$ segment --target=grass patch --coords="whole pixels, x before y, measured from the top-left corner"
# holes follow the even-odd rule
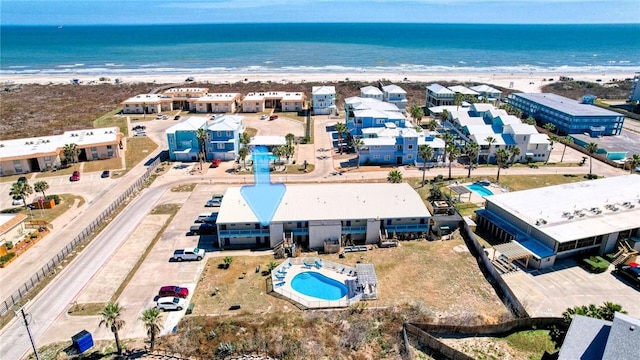
[[[105,303],[83,303],[79,304],[75,303],[68,309],[67,314],[74,316],[85,316],[100,315],[103,310],[107,304]]]
[[[100,171],[107,170],[116,170],[122,168],[122,158],[113,158],[109,159],[89,161],[84,163],[83,172],[87,173]]]
[[[43,360],[78,359],[94,360],[109,359],[115,358],[116,348],[114,340],[96,340],[94,337],[94,346],[86,352],[77,357],[71,354],[67,354],[65,350],[72,348],[72,341],[65,341],[52,343],[38,348],[39,358]],[[124,351],[128,348],[134,349],[137,348],[142,348],[142,344],[139,344],[140,340],[138,339],[121,339],[120,341]],[[31,360],[35,360],[35,356],[32,352],[26,359]]]
[[[248,127],[250,128],[246,128],[244,132],[250,137],[255,137],[258,132],[258,130],[254,128],[252,128]]]
[[[304,164],[286,164],[284,170],[282,166],[278,166],[275,171],[271,171],[271,175],[277,175],[300,174],[313,172],[315,168],[314,164],[307,163],[307,171],[304,171]],[[235,172],[238,175],[242,175],[253,174],[253,167],[247,166],[243,169],[240,165],[240,171]]]
[[[4,176],[0,177],[0,183],[16,183],[20,176],[25,176],[29,179],[30,175],[29,173],[26,174],[19,174],[7,176]]]
[[[548,330],[530,330],[528,331],[524,331],[513,333],[505,338],[510,347],[524,353],[528,353],[529,359],[540,359],[545,351],[552,353],[555,349],[555,344],[551,340]]]
[[[481,208],[477,205],[473,203],[457,203],[454,205],[456,209],[461,216],[469,216],[473,217],[475,215],[475,211]]]
[[[279,116],[282,117],[300,122],[304,124],[305,122],[306,124],[306,116],[301,116],[296,112],[280,112],[274,114]]]
[[[115,302],[120,296],[140,267],[157,242],[159,240],[177,212],[180,208],[180,204],[165,204],[155,208],[151,212],[151,214],[166,214],[170,215],[161,228],[155,235],[154,237],[147,247],[145,251],[140,257],[134,266],[129,272],[126,277],[111,297],[110,302]]]
[[[126,117],[121,115],[115,115],[123,109],[119,107],[105,114],[94,120],[93,125],[95,128],[114,127],[118,127],[120,132],[127,136],[128,136],[128,129],[127,124]]]
[[[129,170],[138,164],[148,156],[152,152],[157,149],[158,145],[149,138],[145,136],[143,137],[127,138],[127,147],[125,156],[126,162],[126,169]]]
[[[195,188],[197,184],[195,183],[191,183],[187,184],[183,184],[176,186],[172,188],[171,189],[172,192],[192,192]]]
[[[49,171],[41,172],[36,174],[36,178],[39,179],[45,178],[53,176],[70,176],[75,170],[79,170],[80,166],[79,162],[74,164],[72,164],[68,167],[64,168],[54,171]]]
[[[36,209],[30,210],[24,207],[14,208],[18,210],[12,211],[15,213],[21,213],[27,216],[29,220],[43,220],[50,223],[58,217],[63,214],[71,208],[76,200],[78,200],[78,207],[82,206],[85,202],[84,198],[78,195],[66,194],[59,194],[60,199],[60,203],[52,209]],[[7,209],[2,212],[12,212]]]
[[[582,176],[559,174],[553,174],[539,175],[531,174],[529,175],[501,175],[500,179],[500,183],[502,186],[506,186],[512,191],[524,190],[548,186],[585,181],[586,179]],[[495,178],[488,177],[489,181],[495,182]],[[476,178],[472,178],[473,181],[485,179]]]

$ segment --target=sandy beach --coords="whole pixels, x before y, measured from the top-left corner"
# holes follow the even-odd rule
[[[266,82],[270,81],[284,83],[321,82],[356,81],[371,82],[383,79],[399,84],[410,82],[421,82],[430,83],[437,82],[484,83],[526,92],[540,92],[541,87],[551,81],[558,81],[561,75],[578,80],[595,82],[599,80],[603,83],[616,79],[625,79],[633,76],[633,72],[623,73],[480,73],[429,73],[419,72],[385,73],[371,72],[367,73],[234,73],[172,74],[126,75],[118,76],[110,75],[104,77],[109,78],[111,84],[117,78],[123,83],[130,83],[141,82],[162,84],[181,83],[188,77],[193,77],[197,83],[208,83],[216,85],[246,81],[251,82]],[[70,74],[61,75],[0,75],[0,83],[5,84],[69,84],[71,79],[78,79],[81,84],[89,84],[100,83],[98,75],[85,76]],[[222,92],[223,89],[212,87],[212,91]]]

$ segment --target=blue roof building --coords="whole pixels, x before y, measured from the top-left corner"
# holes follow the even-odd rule
[[[623,126],[624,115],[589,104],[583,103],[551,93],[516,93],[509,96],[509,104],[520,110],[525,114],[545,123],[552,123],[561,134],[581,134],[586,133],[593,137],[612,135],[620,135]]]
[[[242,123],[242,116],[223,115],[211,118],[191,116],[186,118],[182,121],[166,130],[170,159],[173,161],[198,161],[198,154],[200,151],[198,140],[196,135],[198,130],[202,128],[206,130],[207,134],[206,149],[206,160],[218,159],[225,160],[233,160],[237,157],[237,153],[240,146],[239,138],[244,129]]]

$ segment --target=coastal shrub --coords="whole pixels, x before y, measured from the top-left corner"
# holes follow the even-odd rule
[[[0,257],[0,265],[2,265],[8,262],[14,257],[16,256],[16,254],[12,252]]]
[[[6,247],[7,250],[11,250],[14,246],[14,245],[12,241],[8,241],[5,243]]]
[[[53,199],[55,204],[58,205],[59,205],[60,201],[60,197],[61,196],[53,194],[55,195],[49,195],[44,199],[47,201]]]

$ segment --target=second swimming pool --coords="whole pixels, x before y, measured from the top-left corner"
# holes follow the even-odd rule
[[[303,272],[294,277],[291,282],[291,287],[300,293],[308,296],[324,300],[337,300],[342,298],[347,295],[348,290],[345,284],[316,272]]]

